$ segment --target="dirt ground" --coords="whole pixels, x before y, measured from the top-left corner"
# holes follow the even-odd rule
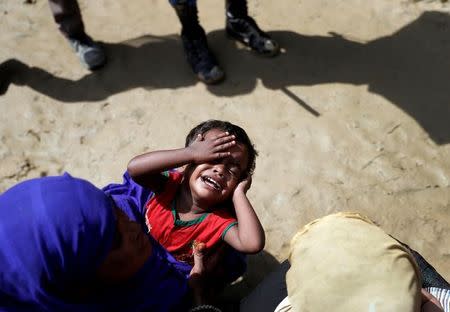
[[[1,0],[0,5],[0,82],[2,86],[0,98],[0,192],[20,181],[33,177],[59,174],[66,171],[89,180],[99,186],[119,181],[130,157],[149,150],[182,147],[187,131],[200,122],[211,118],[227,120],[245,127],[259,151],[253,184],[249,195],[266,230],[267,240],[265,251],[251,258],[249,272],[240,285],[249,290],[279,262],[287,257],[290,237],[303,225],[315,218],[337,211],[357,211],[369,216],[388,232],[417,250],[436,267],[445,278],[450,278],[450,4],[437,1],[387,0],[351,0],[343,1],[319,0],[249,1],[250,11],[262,27],[281,43],[283,54],[271,59],[257,57],[227,39],[224,32],[224,5],[222,1],[199,1],[200,19],[208,34],[210,45],[227,75],[226,81],[216,86],[206,86],[195,79],[184,59],[179,34],[180,27],[172,8],[163,0],[80,1],[87,32],[105,45],[110,63],[102,70],[92,73],[83,68],[54,24],[46,0]]]

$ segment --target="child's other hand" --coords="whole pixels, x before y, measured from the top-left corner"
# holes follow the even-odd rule
[[[193,161],[198,164],[198,163],[202,163],[224,158],[230,155],[228,149],[236,144],[234,135],[230,135],[228,132],[224,132],[219,135],[207,138],[199,134],[196,139],[191,145],[187,147],[192,154]]]
[[[246,178],[239,182],[234,191],[234,194],[232,195],[235,195],[241,192],[245,194],[251,186],[252,180],[251,176],[246,177]]]

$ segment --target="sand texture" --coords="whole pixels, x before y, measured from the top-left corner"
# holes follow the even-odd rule
[[[249,196],[266,230],[267,240],[265,251],[251,258],[249,272],[242,284],[250,288],[288,254],[289,240],[298,228],[315,218],[337,211],[352,210],[368,215],[388,232],[420,252],[449,280],[450,273],[450,4],[437,1],[388,0],[369,1],[365,0],[330,1],[320,0],[249,1],[249,10],[261,26],[280,42],[284,52],[275,58],[263,58],[250,53],[227,38],[224,32],[224,5],[222,1],[199,1],[200,20],[207,32],[210,45],[227,75],[225,82],[216,86],[206,86],[196,80],[184,59],[179,34],[180,26],[173,10],[166,1],[144,0],[79,0],[87,32],[105,45],[109,62],[102,70],[92,73],[82,67],[53,22],[47,1],[0,0],[0,7],[0,162],[0,191],[28,178],[59,174],[66,171],[89,180],[99,186],[119,181],[131,156],[151,150],[182,147],[187,131],[204,119],[226,119],[244,127],[253,139],[260,154]]]

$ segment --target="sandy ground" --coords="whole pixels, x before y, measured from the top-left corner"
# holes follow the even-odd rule
[[[228,120],[244,127],[253,139],[260,153],[252,186],[249,195],[266,230],[267,242],[265,252],[251,258],[249,273],[241,284],[249,289],[279,262],[287,257],[289,240],[299,227],[313,219],[335,211],[352,210],[367,214],[387,231],[423,254],[446,278],[450,279],[450,53],[450,5],[436,1],[388,0],[350,0],[344,1],[318,0],[250,1],[250,12],[282,45],[284,52],[275,59],[260,58],[238,47],[225,37],[222,1],[199,1],[200,19],[208,33],[210,44],[227,74],[227,80],[220,85],[208,87],[196,81],[184,59],[179,38],[179,24],[170,6],[163,0],[80,1],[87,32],[106,46],[109,63],[102,71],[92,73],[82,68],[54,24],[46,0],[28,4],[15,0],[1,0],[0,5],[0,76],[4,91],[0,98],[0,191],[27,178],[59,174],[65,171],[90,180],[99,186],[119,181],[128,161],[132,156],[149,150],[181,147],[188,130],[201,121],[212,118]],[[6,62],[15,59],[12,78]]]

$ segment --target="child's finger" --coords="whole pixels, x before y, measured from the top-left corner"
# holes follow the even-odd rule
[[[219,145],[217,145],[214,149],[215,151],[219,151],[226,150],[235,145],[236,143],[237,142],[233,140],[233,141],[225,143],[223,143]]]
[[[216,135],[214,139],[219,139],[227,136],[231,136],[230,135],[228,132],[223,132],[221,133],[217,135]]]
[[[206,250],[206,244],[202,242],[195,242],[193,246],[193,251],[194,255],[201,256],[203,256]]]
[[[215,156],[217,159],[224,158],[225,158],[231,155],[231,153],[229,152],[219,152],[215,154]]]
[[[235,138],[235,136],[233,135],[219,135],[214,139],[214,143],[217,145],[218,145],[222,144],[227,143],[234,140]]]
[[[193,245],[193,253],[194,263],[193,267],[191,271],[191,275],[196,274],[201,275],[203,274],[205,270],[204,257],[206,249],[206,245],[203,243],[198,243]]]
[[[202,141],[203,139],[203,135],[202,134],[198,134],[195,139],[195,141]]]

